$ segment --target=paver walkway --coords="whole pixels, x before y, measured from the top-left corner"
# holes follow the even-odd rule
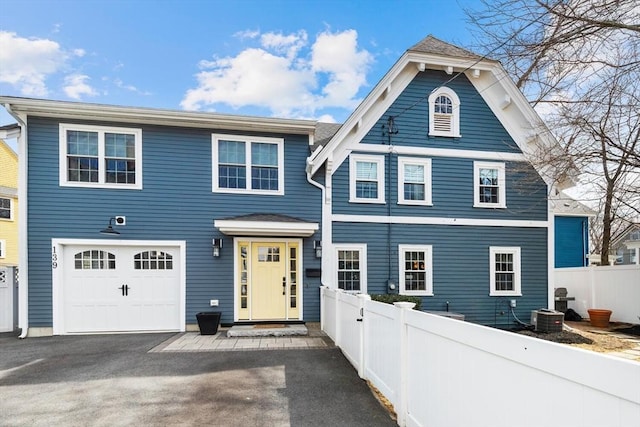
[[[617,338],[621,340],[636,344],[633,348],[625,350],[615,352],[611,352],[605,353],[608,355],[622,358],[636,361],[640,361],[640,337],[619,333],[615,331],[599,330],[587,330],[591,333],[605,335]]]
[[[180,333],[150,350],[150,352],[198,352],[231,351],[274,350],[294,350],[332,348],[336,346],[321,330],[309,325],[309,336],[293,336],[275,337],[271,336],[261,337],[228,337],[224,328],[214,335],[201,335],[197,332]]]

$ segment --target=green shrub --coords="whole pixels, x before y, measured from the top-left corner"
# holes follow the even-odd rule
[[[422,299],[418,297],[402,295],[394,294],[381,294],[377,295],[371,295],[372,300],[384,303],[391,304],[395,302],[411,302],[416,304],[414,308],[416,310],[420,310],[422,301]]]

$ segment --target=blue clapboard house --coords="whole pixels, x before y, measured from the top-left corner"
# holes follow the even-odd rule
[[[34,335],[145,331],[180,331],[197,329],[195,313],[218,309],[223,323],[319,321],[320,285],[357,293],[410,295],[422,298],[424,310],[462,313],[468,321],[497,326],[513,326],[514,317],[526,318],[530,310],[553,305],[552,272],[554,264],[554,228],[547,195],[566,184],[552,180],[553,170],[536,170],[527,160],[536,151],[556,144],[499,63],[428,36],[405,53],[341,126],[308,120],[253,117],[6,97],[0,100],[20,124],[21,230],[20,325]]]

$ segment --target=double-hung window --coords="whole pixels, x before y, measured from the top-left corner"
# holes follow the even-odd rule
[[[367,293],[367,272],[366,249],[366,245],[362,244],[352,244],[348,245],[335,245],[337,261],[337,287],[346,291],[361,293]]]
[[[138,129],[66,124],[60,124],[60,144],[59,179],[62,186],[142,189],[142,130]]]
[[[350,159],[349,169],[350,173],[350,202],[369,203],[385,203],[385,191],[384,184],[385,180],[384,165],[384,156],[351,154]]]
[[[489,247],[490,271],[490,296],[521,296],[521,251],[520,247]]]
[[[429,136],[460,137],[460,102],[456,93],[448,87],[439,87],[432,92],[428,99],[429,109]]]
[[[505,163],[479,162],[474,162],[474,207],[489,208],[506,208],[506,192],[505,167]]]
[[[212,188],[214,192],[273,194],[280,195],[284,194],[284,140],[280,138],[250,137],[234,135],[213,135],[213,184]]]
[[[432,245],[399,245],[399,261],[400,283],[400,293],[404,295],[412,295],[429,296],[433,295],[433,288]]]
[[[12,220],[13,218],[12,207],[12,199],[10,198],[0,198],[0,220]]]
[[[425,159],[401,157],[398,160],[398,171],[399,175],[398,184],[398,204],[424,205],[432,205],[431,190],[431,159]]]

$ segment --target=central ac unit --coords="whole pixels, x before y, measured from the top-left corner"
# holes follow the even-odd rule
[[[534,327],[534,330],[540,332],[561,332],[563,329],[564,313],[559,311],[544,309],[531,311],[531,323]]]

